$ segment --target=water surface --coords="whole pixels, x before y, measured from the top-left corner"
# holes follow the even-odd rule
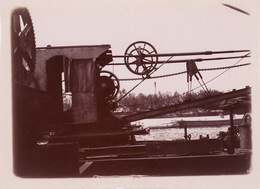
[[[228,120],[229,116],[227,115],[225,116],[214,116],[192,117],[184,117],[164,118],[160,118],[146,119],[134,122],[133,123],[133,124],[142,125],[144,128],[149,127],[160,126],[164,127],[165,126],[170,126],[177,122],[177,121],[184,120],[199,120],[203,121],[210,120]],[[151,129],[149,135],[142,135],[136,136],[136,140],[140,141],[143,140],[171,140],[184,139],[184,129],[182,128],[169,128],[165,129]],[[220,131],[227,131],[229,125],[222,125],[224,126],[210,127],[199,127],[187,128],[187,134],[191,134],[191,139],[199,139],[201,134],[204,138],[205,137],[209,134],[209,138],[217,138]],[[234,115],[234,119],[239,119],[243,117],[243,115]]]

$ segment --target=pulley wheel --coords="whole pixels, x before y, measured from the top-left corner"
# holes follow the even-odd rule
[[[11,51],[12,59],[12,70],[13,82],[26,86],[29,86],[33,78],[35,70],[36,54],[34,29],[29,11],[25,8],[18,8],[13,11],[11,17],[11,47],[12,53]]]
[[[116,97],[117,93],[118,95],[119,89],[120,87],[118,78],[112,73],[108,71],[101,71],[100,74],[100,85],[101,91],[107,102],[108,101],[109,101]]]
[[[128,46],[128,47],[125,52],[124,62],[125,62],[127,68],[133,73],[139,75],[149,75],[152,71],[156,69],[156,67],[158,60],[158,56],[155,56],[157,53],[156,49],[149,43],[144,41],[137,41]]]

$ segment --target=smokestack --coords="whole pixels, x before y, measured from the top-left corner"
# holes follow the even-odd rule
[[[155,94],[156,95],[157,95],[156,84],[156,82],[154,82]]]

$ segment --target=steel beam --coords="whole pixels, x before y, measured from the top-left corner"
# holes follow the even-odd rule
[[[121,120],[125,122],[130,122],[140,120],[157,116],[169,113],[171,113],[187,109],[195,107],[200,107],[204,105],[210,104],[216,102],[224,100],[238,97],[247,95],[251,93],[251,89],[250,87],[246,87],[246,88],[238,90],[234,90],[231,92],[226,93],[214,96],[210,96],[202,99],[191,101],[186,102],[179,104],[174,105],[167,107],[157,109],[149,111],[138,113],[127,116],[122,117]]]
[[[157,64],[161,64],[176,63],[186,63],[187,61],[194,60],[196,62],[208,61],[221,60],[231,59],[235,59],[239,58],[239,59],[251,57],[248,55],[244,55],[246,56],[238,56],[226,57],[210,58],[202,58],[188,59],[172,60],[167,60],[169,61],[164,60],[158,61]],[[127,64],[123,63],[117,62],[119,63],[110,63],[107,65],[124,65],[124,66]],[[146,64],[151,64],[156,62],[150,62],[152,63],[147,62]]]
[[[193,52],[177,53],[166,53],[150,54],[144,54],[144,57],[155,57],[172,56],[182,56],[199,55],[207,55],[218,54],[235,53],[246,52],[250,52],[250,50],[230,50],[228,51],[211,51],[197,52]],[[117,58],[132,57],[139,57],[139,55],[114,55],[113,58]]]

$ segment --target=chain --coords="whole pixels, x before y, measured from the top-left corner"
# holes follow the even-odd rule
[[[247,63],[243,64],[237,65],[222,67],[209,68],[201,69],[197,69],[200,71],[212,71],[226,69],[236,68],[239,67],[246,66],[250,65],[250,63]],[[157,76],[146,78],[147,79],[155,79],[169,77],[183,74],[187,73],[187,71],[183,71],[181,72],[180,72],[169,74]],[[119,79],[119,81],[130,81],[139,80],[143,80],[143,78],[121,78],[123,79]]]

